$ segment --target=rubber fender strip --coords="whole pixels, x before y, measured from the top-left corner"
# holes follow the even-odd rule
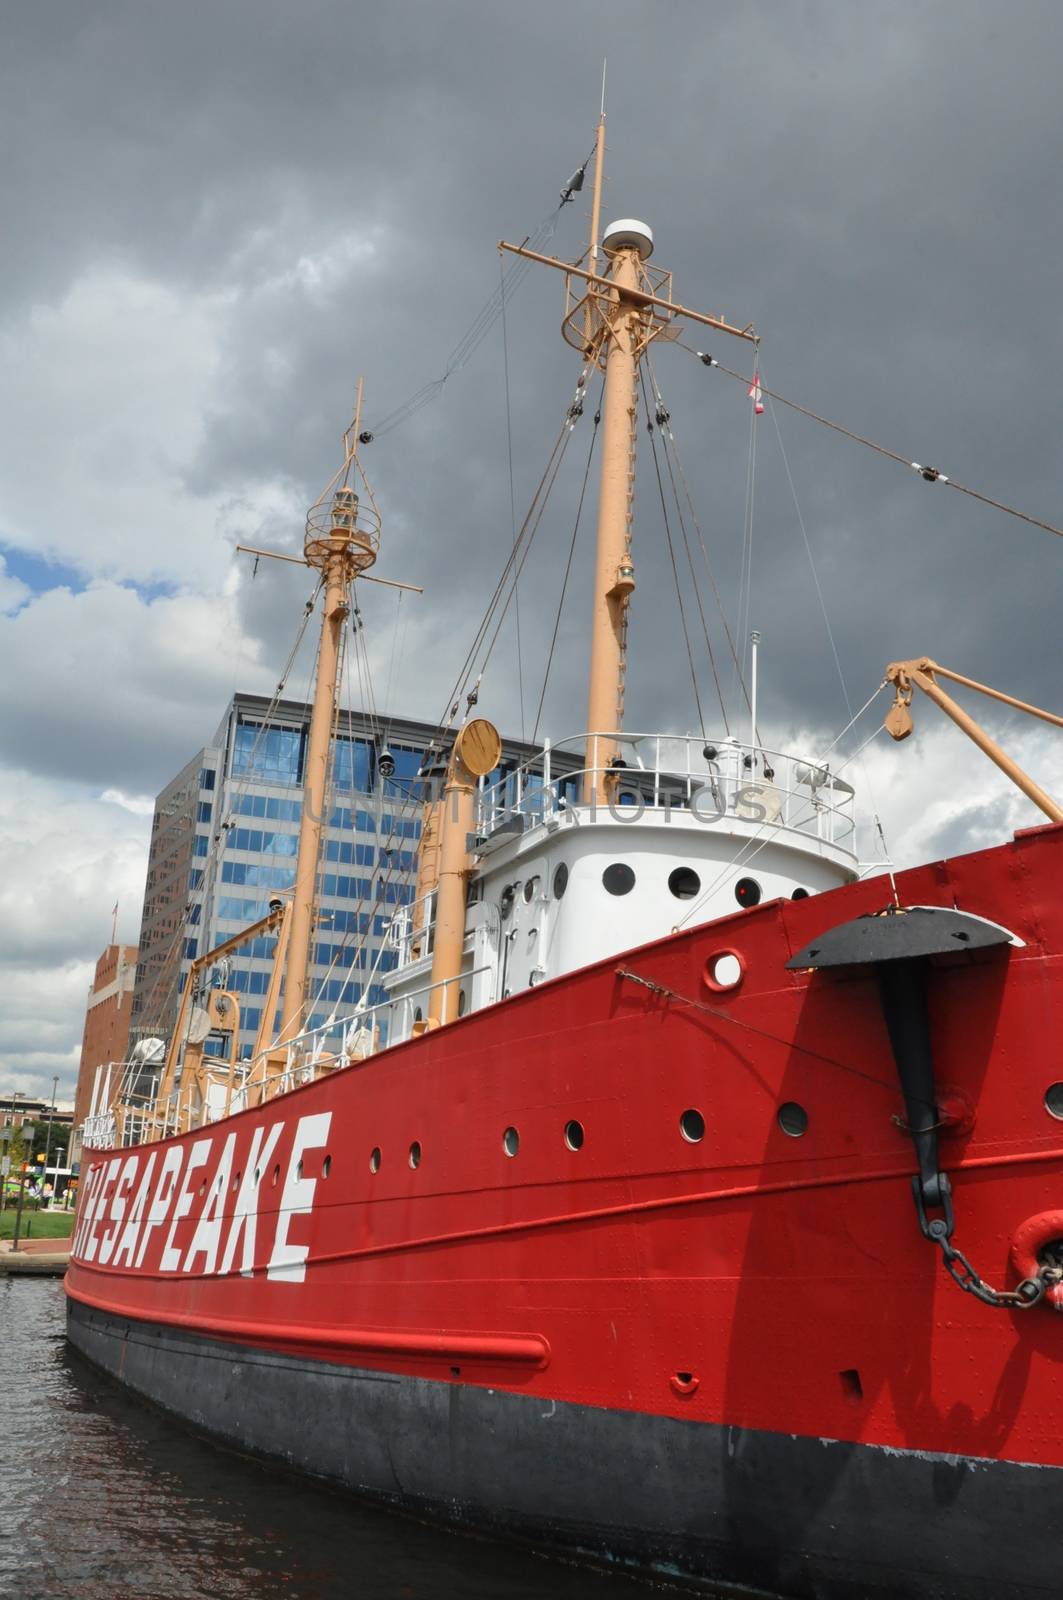
[[[549,1364],[550,1346],[542,1335],[470,1334],[373,1329],[331,1329],[302,1324],[264,1322],[154,1310],[150,1313],[119,1302],[90,1297],[67,1282],[66,1293],[81,1304],[102,1312],[249,1345],[275,1349],[285,1347],[372,1358],[430,1359],[445,1362],[477,1361],[532,1367],[542,1370]]]

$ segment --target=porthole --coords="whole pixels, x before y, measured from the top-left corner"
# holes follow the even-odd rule
[[[564,1138],[567,1148],[572,1151],[577,1151],[581,1149],[584,1142],[585,1132],[582,1124],[577,1120],[572,1119],[566,1123],[564,1131]]]
[[[783,1133],[790,1137],[797,1138],[802,1136],[806,1133],[808,1126],[808,1114],[804,1107],[796,1102],[785,1102],[780,1106],[777,1116],[778,1124]]]
[[[535,897],[538,892],[541,880],[537,874],[525,881],[523,892],[523,898],[526,903],[530,903]]]
[[[499,905],[500,915],[502,920],[506,920],[511,913],[515,899],[515,889],[514,885],[507,885],[503,890],[500,899]]]
[[[633,888],[635,884],[635,874],[632,868],[626,863],[614,863],[607,866],[602,875],[602,881],[605,888],[611,895],[620,896],[628,894]]]
[[[302,1180],[303,1176],[303,1161],[301,1157],[297,1163],[296,1174],[297,1180]]]
[[[757,881],[749,877],[743,877],[736,882],[734,891],[736,900],[744,908],[752,908],[759,904],[762,896],[761,887]]]
[[[556,867],[553,878],[553,895],[555,899],[559,900],[563,897],[567,887],[569,872],[568,865],[563,862]]]
[[[509,1157],[515,1157],[519,1149],[519,1131],[511,1126],[506,1128],[503,1137],[503,1147],[505,1154]]]
[[[276,1164],[273,1170],[271,1183],[273,1187],[276,1187],[279,1181],[280,1175],[280,1165]]]
[[[415,1169],[419,1166],[421,1159],[421,1147],[419,1141],[414,1140],[409,1147],[409,1164],[411,1169]]]
[[[1054,1082],[1046,1091],[1044,1097],[1045,1110],[1054,1118],[1058,1120],[1063,1120],[1063,1082]]]
[[[331,1168],[331,1155],[327,1153],[323,1160],[322,1169],[322,1179],[329,1179]]]
[[[369,1164],[371,1173],[375,1174],[380,1170],[381,1162],[381,1151],[379,1147],[374,1147],[370,1155]]]
[[[679,1124],[682,1135],[688,1142],[695,1143],[699,1142],[703,1139],[706,1129],[704,1117],[699,1111],[693,1108],[689,1108],[683,1112],[679,1120]]]
[[[701,881],[697,871],[687,866],[678,866],[670,873],[667,881],[670,892],[678,899],[686,900],[695,898],[700,891]]]
[[[242,1172],[238,1170],[233,1178],[231,1188],[234,1193],[238,1190],[242,1177]]]
[[[798,887],[792,890],[791,899],[796,901],[809,897],[809,892],[806,888]]]
[[[467,997],[465,989],[459,989],[457,1008],[457,1015],[460,1017],[465,1014],[467,1006]]]
[[[734,950],[716,951],[706,959],[704,970],[704,981],[707,987],[716,992],[723,993],[736,989],[744,978],[745,968],[740,955]]]

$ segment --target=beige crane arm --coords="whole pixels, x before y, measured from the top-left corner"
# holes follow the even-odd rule
[[[939,706],[1052,822],[1063,822],[1063,809],[987,734],[985,730],[946,693],[935,680],[942,677],[975,690],[1011,707],[1063,728],[1063,717],[1027,703],[941,666],[927,656],[916,659],[892,663],[886,669],[885,680],[894,684],[897,696],[885,719],[885,728],[895,740],[903,740],[912,732],[913,724],[910,709],[913,686],[917,687]]]

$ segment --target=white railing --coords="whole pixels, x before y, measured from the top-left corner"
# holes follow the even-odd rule
[[[428,1010],[427,999],[435,989],[443,989],[440,1024],[455,1020],[448,1012],[457,1004],[456,994],[461,984],[490,969],[486,964],[441,982],[424,984],[402,996],[361,1009],[345,1019],[332,1019],[316,1028],[303,1032],[286,1045],[286,1063],[281,1072],[263,1081],[255,1081],[255,1062],[249,1063],[247,1086],[253,1103],[258,1103],[255,1091],[264,1088],[263,1099],[269,1099],[314,1080],[324,1070],[348,1066],[386,1049],[390,1045],[411,1037],[416,1022],[425,1020]]]
[[[81,1125],[81,1135],[83,1147],[109,1150],[115,1144],[116,1124],[114,1113],[109,1111],[102,1114],[97,1114],[86,1117]]]
[[[384,948],[396,951],[397,967],[404,967],[412,961],[433,954],[434,944],[437,894],[435,890],[398,909],[385,930]]]
[[[121,1100],[121,1134],[114,1110],[87,1117],[82,1125],[83,1144],[90,1148],[112,1148],[150,1142],[207,1125],[224,1115],[211,1105],[211,1090],[227,1091],[232,1070],[232,1112],[263,1103],[314,1080],[326,1072],[364,1060],[413,1035],[416,1024],[427,1018],[429,995],[442,988],[441,1025],[453,1020],[461,986],[493,968],[483,965],[436,983],[427,982],[400,997],[355,1010],[353,1014],[304,1031],[282,1047],[273,1045],[256,1057],[232,1064],[221,1058],[207,1058],[207,1097],[193,1101],[193,1086],[178,1082],[163,1106],[152,1096],[131,1096]],[[276,1071],[278,1049],[284,1048],[284,1066]],[[409,905],[397,913],[395,921],[415,908]]]
[[[605,778],[614,794],[607,812],[629,821],[633,811],[688,812],[707,824],[731,818],[744,822],[799,831],[841,846],[855,831],[853,788],[821,762],[728,739],[659,734],[601,733],[576,736],[551,745],[491,786],[482,783],[478,794],[478,830],[486,837],[516,816],[538,823],[582,803],[584,780],[590,776],[596,789]],[[585,759],[590,746],[590,765],[572,767],[572,756]],[[556,772],[555,757],[567,756],[562,773]]]

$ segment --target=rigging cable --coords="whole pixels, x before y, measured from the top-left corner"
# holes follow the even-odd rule
[[[659,494],[664,528],[669,552],[680,618],[690,671],[692,685],[701,733],[702,741],[707,737],[696,672],[683,601],[657,450],[653,418],[651,414],[644,369],[640,366],[639,375]]]
[[[476,693],[485,673],[510,605],[516,593],[520,577],[531,550],[572,435],[573,427],[566,428],[561,447],[540,504],[535,521],[526,540],[514,572],[508,595],[502,608],[476,680]]]
[[[701,622],[714,683],[726,734],[730,736],[730,726],[718,670],[694,563],[686,522],[679,496],[669,445],[676,446],[671,427],[671,415],[666,406],[651,363],[647,355],[646,362],[656,400],[655,418],[660,435],[677,517],[682,535],[695,598]]]
[[[925,481],[932,484],[940,483],[1005,514],[1057,536],[1063,537],[1063,529],[956,481],[935,468],[918,463],[849,429],[774,391],[769,390],[761,384],[762,393],[777,402],[901,465],[917,473]],[[676,344],[709,366],[743,383],[748,381],[743,375],[729,368],[708,353],[699,351],[681,340],[675,340]]]
[[[863,715],[887,686],[887,680],[884,679],[868,698],[858,712],[853,715],[850,720],[823,753],[823,759],[820,764],[825,764],[825,759],[835,748],[855,724]]]
[[[741,671],[738,652],[709,557],[705,537],[695,509],[689,485],[683,469],[677,440],[669,421],[666,444],[666,461],[674,452],[675,464],[690,517],[697,533],[704,563],[713,593],[715,604],[723,626],[729,650],[742,691],[747,709],[751,709],[748,687]],[[667,447],[667,440],[671,445],[671,453]],[[726,711],[724,707],[724,719],[727,724]]]
[[[516,544],[517,532],[515,508],[515,499],[508,344],[505,284],[505,266],[503,254],[499,252],[501,315],[505,400],[505,412],[512,544]],[[522,642],[519,597],[515,583],[514,593],[518,687],[521,735],[523,742],[526,729]]]
[[[746,496],[744,516],[742,558],[738,593],[737,622],[741,660],[745,663],[749,647],[750,618],[752,593],[754,506],[757,437],[757,409],[752,399],[753,389],[757,387],[757,368],[755,364],[750,409],[750,430],[747,463]],[[754,349],[754,363],[759,360],[759,343]]]
[[[769,394],[768,403],[807,558],[844,701],[850,720],[848,727],[852,726],[855,718],[824,596],[789,462],[778,421],[773,400]],[[870,798],[875,826],[884,846],[887,865],[890,857],[872,780],[866,766],[861,764],[861,773]],[[890,877],[893,884],[893,873],[890,867]]]
[[[436,722],[442,735],[457,716],[461,696],[468,683],[474,661],[488,633],[496,610],[531,524],[541,497],[557,461],[558,453],[563,452],[578,412],[576,408],[580,403],[581,387],[577,387],[577,396],[566,412],[523,523],[518,531],[517,542],[509,552],[504,568],[497,581],[482,619],[445,703],[443,712]]]
[[[385,707],[390,707],[392,703],[392,690],[396,657],[400,635],[400,625],[403,621],[402,606],[404,591],[400,589],[397,593],[396,612],[384,699]],[[391,720],[389,715],[381,731],[384,743],[386,746],[390,732]]]
[[[463,336],[448,356],[443,372],[439,377],[424,384],[411,395],[364,432],[361,442],[367,443],[388,433],[405,422],[424,406],[439,396],[451,376],[467,364],[502,313],[503,297],[499,289],[495,289],[481,307]],[[564,201],[546,215],[524,244],[540,252],[554,235],[563,206]],[[522,258],[510,274],[509,294],[511,295],[523,280],[532,263]]]
[[[604,375],[594,416],[593,427],[576,513],[549,649],[542,687],[537,708],[531,743],[535,745],[538,735],[567,590],[596,441],[601,420],[601,407],[604,390]]]
[[[365,948],[372,931],[375,901],[385,898],[396,872],[401,870],[401,860],[396,860],[397,848],[391,841],[407,837],[406,826],[409,811],[421,802],[411,786],[397,807],[384,842],[376,847],[377,854],[386,861],[386,870],[378,876],[374,872],[368,881],[377,885],[376,895],[361,893],[356,899],[339,943],[332,947],[330,965],[318,986],[314,1004],[327,1000],[325,988],[338,964],[360,971],[366,970]],[[360,696],[371,733],[379,744],[382,736],[376,714],[369,657],[364,638],[364,621],[359,607],[352,597],[351,633],[355,640],[355,657]],[[372,970],[363,983],[359,981],[361,994],[354,1004],[356,1014],[367,1011],[370,986],[385,948],[382,944]],[[327,1029],[337,1021],[337,1010],[354,981],[353,970],[343,983],[325,1023]],[[356,778],[352,753],[349,801],[352,817],[356,810]],[[352,700],[349,657],[344,636],[348,705]],[[384,800],[384,783],[395,782],[380,775],[380,799]],[[357,939],[348,962],[343,959],[353,938]],[[385,815],[381,809],[381,834]]]
[[[218,847],[210,852],[201,886],[200,919],[198,924],[188,924],[187,919],[193,907],[191,900],[186,904],[182,927],[198,925],[203,931],[202,937],[207,937],[213,916],[220,861],[230,832],[236,825],[234,811],[243,798],[255,776],[259,749],[265,735],[271,728],[282,695],[300,650],[324,583],[324,575],[319,575],[313,593],[305,605],[295,638],[271,698],[258,726],[257,733],[238,780],[228,784],[225,811],[220,822],[216,818],[213,833],[213,843]],[[201,976],[204,980],[212,969],[206,969]]]

